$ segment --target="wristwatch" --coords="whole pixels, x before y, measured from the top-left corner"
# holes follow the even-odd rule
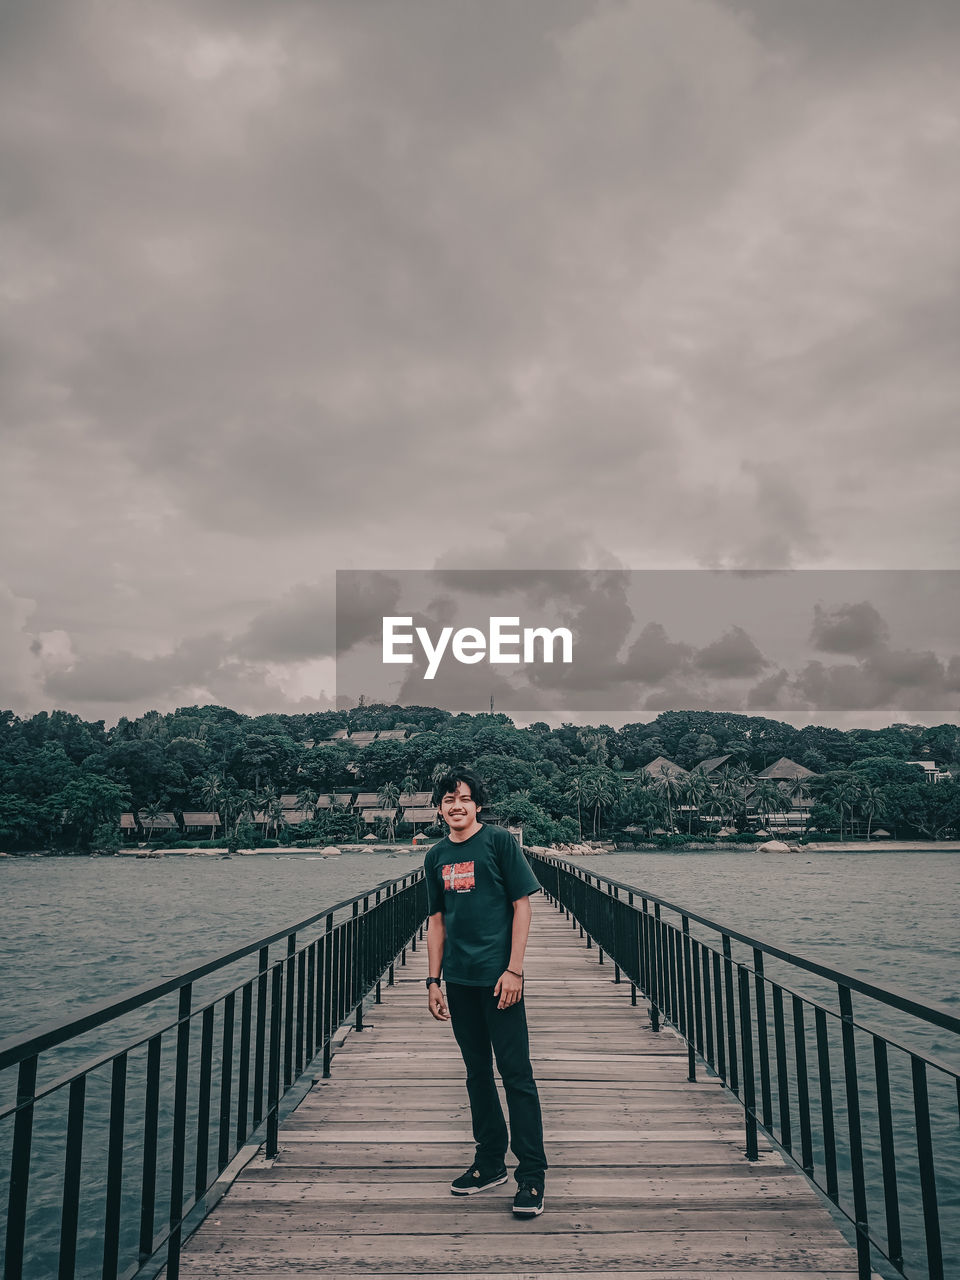
[[[429,990],[430,986],[433,984],[439,985],[441,981],[439,977],[428,977],[425,981],[426,988]]]

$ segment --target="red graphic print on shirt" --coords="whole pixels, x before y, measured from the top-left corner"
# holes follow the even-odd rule
[[[458,892],[466,892],[475,888],[474,861],[446,864],[442,869],[443,881],[445,890],[450,890]]]

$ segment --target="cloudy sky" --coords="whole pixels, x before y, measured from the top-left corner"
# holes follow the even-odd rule
[[[434,568],[948,568],[957,565],[960,371],[960,7],[952,0],[279,0],[45,1],[0,9],[0,704],[24,713],[57,706],[105,720],[211,699],[250,713],[326,707],[333,694],[332,628],[335,570]],[[939,670],[940,692],[923,718],[955,721],[958,701],[941,635],[917,635],[908,603],[856,597],[828,607],[874,608],[885,649]],[[826,682],[787,717],[849,724],[849,697]],[[626,719],[650,719],[661,707],[635,689]],[[690,643],[656,617],[670,643]]]

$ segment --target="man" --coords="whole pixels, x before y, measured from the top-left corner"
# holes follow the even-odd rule
[[[505,1158],[508,1135],[493,1075],[492,1053],[495,1057],[508,1103],[511,1147],[518,1161],[513,1212],[519,1217],[534,1217],[542,1213],[546,1167],[539,1097],[530,1062],[524,997],[523,963],[531,916],[530,895],[540,888],[515,839],[503,829],[479,822],[484,796],[483,783],[469,770],[457,769],[438,781],[434,796],[449,833],[426,853],[425,870],[428,895],[428,1007],[434,1019],[450,1021],[465,1064],[476,1151],[474,1163],[450,1185],[453,1195],[469,1195],[506,1182]],[[440,984],[441,972],[446,982],[446,1002]]]

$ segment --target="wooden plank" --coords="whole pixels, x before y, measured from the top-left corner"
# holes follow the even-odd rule
[[[735,1271],[710,1269],[678,1270],[670,1269],[667,1280],[857,1280],[857,1270],[746,1270],[738,1267]],[[462,1280],[466,1274],[470,1280],[563,1280],[570,1275],[570,1271],[534,1270],[427,1272],[421,1269],[416,1271],[362,1271],[365,1280],[422,1280],[428,1273],[432,1280]],[[233,1262],[223,1263],[213,1257],[205,1259],[203,1272],[191,1270],[188,1262],[181,1271],[182,1280],[230,1280],[237,1275],[243,1275],[248,1280],[277,1280],[277,1270],[257,1268],[237,1271]],[[577,1270],[576,1275],[582,1280],[607,1280],[613,1274],[620,1280],[665,1280],[664,1271],[610,1269],[601,1270]],[[305,1270],[298,1267],[294,1270],[284,1269],[283,1280],[310,1280],[323,1272],[313,1268]],[[872,1280],[882,1280],[876,1274]]]
[[[471,1131],[468,1122],[450,1126],[409,1129],[385,1124],[380,1126],[329,1122],[318,1128],[296,1129],[284,1128],[284,1143],[303,1142],[405,1144],[429,1145],[471,1142]],[[736,1143],[740,1141],[742,1131],[707,1127],[698,1124],[688,1128],[651,1129],[645,1131],[632,1127],[579,1129],[571,1127],[555,1131],[555,1143],[559,1145],[579,1142],[611,1144],[630,1142],[658,1143],[719,1141]]]
[[[602,1204],[607,1205],[659,1206],[670,1202],[689,1209],[732,1205],[744,1200],[756,1205],[778,1204],[789,1215],[797,1206],[821,1205],[815,1193],[792,1178],[766,1181],[713,1177],[661,1179],[623,1176],[622,1171],[593,1171],[591,1175],[558,1175],[552,1170],[549,1178],[550,1205]],[[374,1203],[455,1200],[448,1190],[448,1179],[426,1180],[414,1172],[408,1182],[395,1177],[373,1181],[367,1176],[354,1181],[335,1181],[331,1177],[299,1182],[302,1172],[283,1180],[251,1179],[240,1182],[229,1192],[232,1202],[282,1203],[370,1201]]]
[[[319,1270],[344,1275],[346,1268],[366,1272],[379,1265],[429,1274],[431,1268],[515,1270],[518,1263],[577,1271],[603,1264],[610,1268],[635,1266],[639,1260],[652,1269],[725,1265],[732,1269],[787,1267],[818,1269],[841,1268],[849,1264],[849,1248],[771,1232],[674,1233],[641,1237],[632,1231],[601,1234],[549,1232],[542,1218],[522,1223],[505,1213],[504,1220],[512,1229],[483,1234],[380,1235],[365,1232],[359,1235],[326,1234],[304,1231],[293,1234],[263,1234],[227,1242],[201,1229],[191,1241],[190,1258],[201,1277],[206,1257],[233,1263],[237,1275],[255,1267],[262,1270],[267,1259],[278,1265],[277,1274],[286,1276],[291,1266],[309,1261]]]
[[[218,1208],[219,1223],[235,1240],[248,1235],[270,1235],[301,1231],[350,1234],[374,1233],[395,1235],[472,1234],[498,1232],[524,1233],[529,1225],[508,1212],[512,1199],[512,1187],[481,1197],[469,1197],[469,1204],[451,1195],[393,1206],[304,1202],[282,1207],[274,1201],[258,1204],[252,1213],[250,1201]],[[557,1233],[597,1234],[643,1232],[645,1237],[657,1233],[783,1232],[802,1233],[806,1243],[843,1244],[838,1230],[824,1225],[819,1206],[808,1204],[788,1212],[782,1204],[713,1209],[703,1205],[686,1207],[668,1206],[605,1205],[557,1203],[551,1189],[545,1200],[542,1228]]]
[[[419,1144],[287,1143],[281,1139],[280,1157],[284,1164],[321,1168],[364,1167],[455,1167],[458,1162],[461,1168],[472,1159],[472,1143],[450,1142],[433,1144],[427,1152]],[[605,1144],[583,1144],[553,1143],[548,1154],[551,1167],[562,1164],[578,1167],[665,1168],[681,1169],[688,1163],[721,1165],[728,1168],[740,1155],[734,1144],[718,1141],[714,1143],[655,1143],[637,1142],[618,1144],[614,1151]],[[760,1159],[780,1160],[780,1156],[770,1153]]]

